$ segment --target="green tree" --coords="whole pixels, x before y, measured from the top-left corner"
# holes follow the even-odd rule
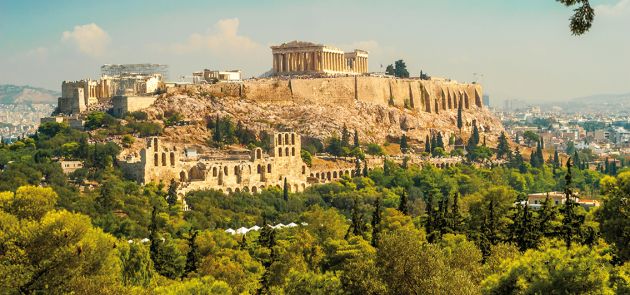
[[[188,240],[188,251],[186,259],[186,264],[184,269],[183,276],[186,276],[192,272],[196,272],[198,267],[199,263],[200,256],[198,247],[196,241],[198,235],[198,231],[190,230]]]
[[[382,198],[379,196],[375,199],[374,204],[374,209],[371,222],[372,230],[371,245],[374,247],[378,247],[380,237],[381,229],[380,225],[382,218]]]
[[[171,179],[168,189],[166,199],[169,205],[169,206],[173,206],[177,204],[178,199],[177,192],[178,185],[176,181],[173,179]]]
[[[289,189],[287,181],[287,180],[286,176],[284,179],[283,190],[283,198],[285,202],[288,202],[289,200]]]
[[[461,98],[459,101],[458,107],[457,120],[457,126],[461,135],[461,131],[463,127],[463,123],[462,110],[463,107],[462,102],[463,102]]]
[[[387,66],[385,72],[388,75],[392,76],[396,76],[396,74],[393,64],[392,66],[391,64]]]
[[[350,147],[350,134],[345,124],[344,124],[342,128],[342,133],[341,137],[342,145],[345,147]]]
[[[398,209],[401,213],[405,215],[409,215],[409,211],[407,195],[406,191],[403,191],[400,197],[398,208]]]
[[[523,255],[519,255],[502,263],[500,269],[494,274],[486,278],[481,284],[482,289],[484,294],[614,294],[610,287],[609,277],[610,265],[607,257],[602,253],[602,249],[595,249],[585,246],[574,246],[568,249],[556,244],[549,244],[538,250],[528,250]]]
[[[400,147],[401,151],[403,154],[407,153],[408,149],[408,146],[406,134],[403,134],[400,141]]]
[[[577,208],[579,205],[576,201],[572,189],[572,177],[571,166],[572,168],[571,158],[569,158],[566,163],[567,171],[565,178],[564,190],[565,202],[560,211],[563,215],[561,231],[561,236],[569,249],[574,241],[579,241],[582,234],[581,229],[585,219],[585,217],[578,212]]]
[[[122,272],[122,280],[124,285],[129,286],[137,286],[148,287],[151,282],[154,275],[153,263],[150,257],[150,253],[146,246],[141,243],[135,242],[129,244],[121,250],[120,257]]]
[[[406,66],[405,62],[401,59],[396,61],[395,62],[394,76],[401,78],[407,78],[409,77],[409,73]]]
[[[358,132],[355,128],[354,132],[354,136],[353,138],[354,142],[353,147],[356,148],[360,148],[360,145]]]
[[[589,0],[556,0],[568,7],[578,5],[578,7],[574,9],[574,13],[570,20],[570,29],[573,35],[581,35],[587,32],[591,27],[594,20],[595,13],[594,9],[590,6]]]
[[[600,229],[603,237],[606,241],[614,246],[618,259],[627,263],[630,259],[630,233],[630,201],[630,172],[622,172],[616,178],[608,176],[601,179],[600,184],[603,196],[603,204],[596,212],[596,218],[600,225]]]
[[[501,135],[499,136],[496,155],[498,159],[504,159],[508,157],[508,156],[511,152],[510,148],[509,143],[505,134],[505,132],[501,132]]]

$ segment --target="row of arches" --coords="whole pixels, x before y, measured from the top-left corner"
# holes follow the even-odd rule
[[[228,194],[244,192],[251,193],[255,194],[261,192],[267,187],[273,187],[271,186],[267,186],[261,185],[257,186],[252,186],[235,187],[221,188],[218,189],[219,192]],[[289,184],[288,188],[290,192],[297,192],[302,191],[306,189],[306,184],[302,183],[300,184]],[[274,186],[278,189],[283,189],[278,183]]]
[[[339,170],[318,172],[314,172],[310,174],[310,176],[319,180],[328,181],[334,180],[340,178],[344,175],[351,177],[355,177],[355,170],[353,169],[347,169],[345,170]]]
[[[295,147],[291,147],[289,150],[289,147],[285,147],[287,148],[284,148],[284,156],[286,157],[291,156],[295,156]],[[278,147],[277,152],[277,156],[279,157],[283,157],[283,149],[282,147]]]
[[[275,139],[275,144],[276,146],[283,145],[295,145],[295,133],[291,132],[293,133],[278,133]]]
[[[154,161],[154,166],[158,167],[159,166],[167,166],[167,153],[162,151],[161,156],[161,162],[160,159],[160,154],[156,152],[155,154],[154,152],[154,156],[153,163]],[[170,166],[175,166],[175,155],[174,151],[169,153],[169,158]]]

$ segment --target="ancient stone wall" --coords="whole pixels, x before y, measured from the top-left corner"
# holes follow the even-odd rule
[[[112,111],[115,116],[121,117],[128,112],[132,112],[146,108],[153,104],[157,98],[152,96],[115,96],[112,100]]]

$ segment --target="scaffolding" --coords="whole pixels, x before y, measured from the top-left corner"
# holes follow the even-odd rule
[[[168,79],[168,72],[169,70],[168,65],[158,64],[106,64],[101,66],[101,76],[120,76],[132,74],[137,74],[149,76],[156,74],[161,74],[163,82]]]

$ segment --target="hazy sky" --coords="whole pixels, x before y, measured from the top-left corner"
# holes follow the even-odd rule
[[[461,81],[473,81],[476,73],[484,74],[480,81],[493,101],[514,98],[530,101],[560,100],[593,94],[630,92],[630,0],[591,0],[596,10],[596,20],[591,31],[580,37],[571,36],[567,23],[572,11],[553,0],[524,0],[340,1],[177,1],[167,0],[137,1],[56,1],[0,0],[0,84],[27,84],[60,90],[61,81],[98,77],[101,63],[164,63],[170,66],[171,80],[203,68],[220,69],[241,69],[247,77],[261,74],[271,68],[271,52],[268,46],[296,39],[328,44],[345,49],[359,48],[369,50],[369,71],[380,71],[382,66],[401,58],[405,60],[412,75],[417,76],[421,69],[433,76],[447,77]]]

